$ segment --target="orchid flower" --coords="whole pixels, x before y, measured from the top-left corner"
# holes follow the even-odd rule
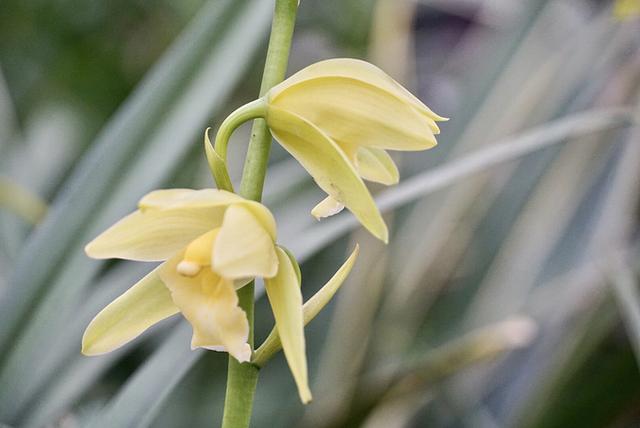
[[[246,314],[238,305],[236,290],[256,277],[262,277],[275,316],[277,332],[303,402],[308,402],[311,398],[308,381],[304,334],[304,317],[298,265],[289,253],[276,244],[276,223],[270,211],[263,205],[222,190],[169,189],[153,191],[142,198],[136,211],[121,220],[101,234],[86,246],[86,253],[93,258],[118,258],[141,261],[164,261],[158,267],[106,307],[91,322],[83,335],[82,352],[86,355],[97,355],[109,352],[127,343],[161,320],[180,312],[193,328],[191,347],[227,352],[241,362],[251,361],[252,350],[248,342],[249,326]],[[339,283],[345,278],[345,274],[340,276]]]
[[[317,219],[339,213],[345,206],[377,238],[388,242],[388,230],[363,179],[387,185],[399,182],[399,171],[386,150],[415,151],[430,149],[437,144],[435,136],[440,132],[436,122],[447,119],[436,114],[408,91],[377,67],[361,60],[343,58],[326,60],[313,64],[294,74],[272,89],[263,97],[236,110],[221,127],[216,139],[215,151],[206,143],[208,157],[217,182],[228,184],[228,173],[215,172],[225,167],[226,145],[231,128],[250,118],[264,117],[273,136],[311,175],[322,190],[329,195],[311,211]]]

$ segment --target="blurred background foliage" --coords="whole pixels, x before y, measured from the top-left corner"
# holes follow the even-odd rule
[[[264,200],[278,218],[280,240],[303,260],[304,295],[308,297],[324,283],[356,241],[362,245],[360,260],[334,303],[306,328],[314,402],[303,409],[281,354],[261,372],[253,421],[255,427],[636,427],[640,422],[640,299],[637,286],[640,165],[639,91],[640,75],[640,20],[632,1],[558,0],[324,0],[302,0],[290,63],[291,73],[319,59],[340,56],[368,58],[408,87],[437,112],[449,117],[435,150],[398,157],[403,182],[392,189],[375,188],[393,234],[386,248],[356,228],[348,212],[316,224],[308,211],[322,195],[299,166],[274,145]],[[272,9],[272,0],[147,1],[5,0],[0,4],[0,424],[18,427],[144,427],[215,426],[221,418],[227,355],[188,350],[190,330],[180,319],[168,320],[120,351],[90,359],[79,354],[81,333],[97,311],[153,266],[89,260],[81,250],[89,239],[134,207],[138,198],[155,187],[212,187],[202,151],[202,131],[257,94]],[[247,125],[233,135],[231,174],[238,179],[249,130]],[[258,287],[257,338],[264,338],[274,322]],[[487,161],[472,174],[467,170],[476,155]],[[546,149],[517,150],[544,142]]]

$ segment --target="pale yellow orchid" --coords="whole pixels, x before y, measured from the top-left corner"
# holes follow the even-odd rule
[[[244,199],[230,192],[211,189],[200,190],[173,189],[150,192],[140,200],[138,209],[115,224],[86,246],[87,255],[96,258],[119,258],[142,261],[165,261],[163,263],[104,309],[92,320],[83,337],[82,352],[87,355],[97,355],[112,351],[130,341],[159,321],[180,311],[193,327],[192,347],[227,352],[241,362],[250,361],[252,350],[248,343],[249,325],[245,312],[239,307],[236,290],[255,277],[263,277],[285,355],[294,376],[302,401],[306,403],[311,399],[308,383],[304,335],[304,317],[297,264],[284,250],[276,245],[276,224],[270,211],[262,204]]]
[[[336,214],[346,206],[367,229],[380,239],[387,242],[388,231],[383,219],[362,179],[388,185],[397,183],[399,179],[398,169],[386,150],[411,151],[425,150],[434,147],[439,130],[436,121],[448,120],[436,114],[397,82],[372,64],[360,60],[344,58],[327,60],[310,65],[271,89],[265,96],[236,110],[222,125],[216,137],[215,151],[206,144],[211,167],[218,185],[229,186],[228,174],[225,169],[226,143],[231,131],[243,121],[257,117],[265,118],[274,138],[307,169],[319,186],[329,196],[312,210],[312,214],[318,218]]]
[[[380,69],[364,61],[352,59],[332,59],[313,64],[293,75],[269,91],[266,119],[275,139],[309,171],[317,183],[329,196],[311,211],[318,218],[335,214],[345,206],[377,237],[386,242],[388,238],[387,228],[368,191],[360,178],[387,185],[396,184],[399,179],[398,169],[386,150],[412,151],[429,149],[436,145],[435,135],[440,133],[436,121],[447,120],[432,111],[414,96]]]

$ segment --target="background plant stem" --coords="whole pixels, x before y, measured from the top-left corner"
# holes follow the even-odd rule
[[[276,0],[271,32],[260,92],[260,97],[284,79],[286,71],[298,4],[297,0]],[[258,377],[258,367],[249,363],[239,363],[230,355],[229,360],[227,386],[222,428],[239,428],[248,427],[251,419],[253,401]],[[243,197],[257,201],[261,200],[271,144],[272,137],[264,119],[256,119],[254,123],[243,172],[240,193]],[[254,343],[253,335],[254,313],[254,283],[252,282],[238,291],[239,305],[246,312],[250,327],[249,344],[253,349]]]

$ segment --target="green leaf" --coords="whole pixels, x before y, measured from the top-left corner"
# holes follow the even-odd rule
[[[65,332],[65,325],[73,320],[73,314],[82,304],[85,290],[102,265],[86,258],[82,251],[84,244],[133,207],[141,195],[165,182],[190,147],[190,143],[197,140],[211,115],[218,111],[242,76],[268,28],[271,5],[257,0],[246,3],[243,8],[237,1],[209,2],[185,33],[174,45],[106,128],[70,178],[64,192],[55,200],[53,209],[42,225],[30,239],[21,256],[7,291],[0,302],[3,322],[0,326],[0,344],[5,360],[0,375],[0,419],[11,421],[25,407],[30,396],[18,390],[38,390],[55,372],[54,366],[40,370],[38,362],[43,348],[53,347],[57,339],[50,331]],[[10,341],[28,313],[30,319],[19,339],[8,352]],[[35,311],[32,304],[43,292],[47,292]]]

